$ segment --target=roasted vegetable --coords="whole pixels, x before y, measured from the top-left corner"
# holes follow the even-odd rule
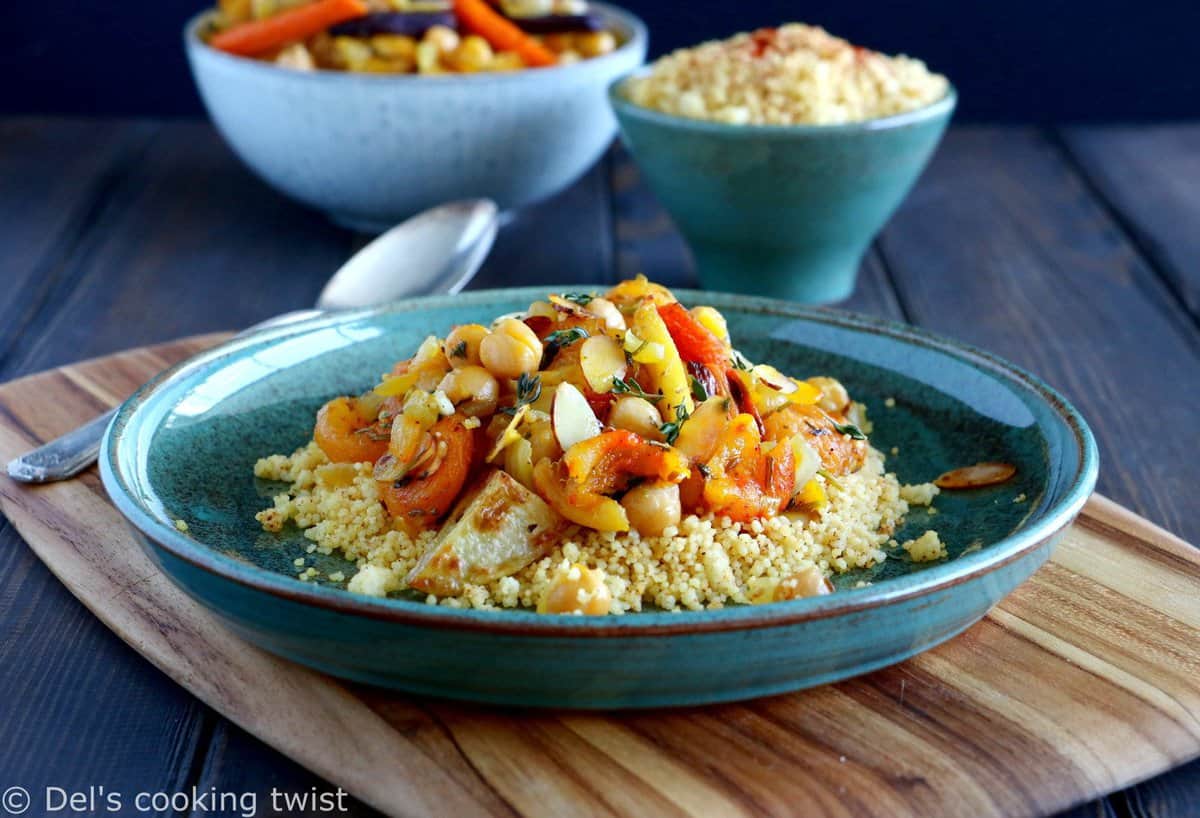
[[[640,302],[633,314],[630,330],[644,342],[662,345],[663,355],[660,361],[650,361],[640,364],[639,372],[649,373],[647,388],[662,395],[658,405],[666,421],[677,421],[681,411],[689,415],[695,409],[691,394],[691,387],[686,368],[669,331],[660,314],[653,299],[647,298]]]
[[[467,480],[475,451],[474,434],[464,425],[465,417],[455,414],[438,421],[431,429],[435,451],[429,463],[403,479],[394,482],[380,481],[380,494],[389,513],[402,528],[414,534],[436,523],[453,505]]]
[[[675,302],[658,306],[657,310],[674,342],[680,356],[684,361],[697,363],[703,365],[713,372],[722,372],[730,365],[730,347],[702,324],[679,303]]]
[[[329,26],[366,15],[369,9],[361,0],[318,0],[310,4],[287,10],[263,19],[244,22],[216,34],[210,39],[210,45],[215,49],[242,56],[255,56],[280,48],[292,42],[304,40],[323,31]]]
[[[390,424],[378,422],[376,418],[358,398],[339,397],[328,402],[318,411],[314,432],[314,440],[331,461],[344,463],[375,462],[387,452],[390,438]]]
[[[686,458],[674,448],[649,442],[629,431],[615,429],[571,446],[557,465],[545,458],[534,467],[534,479],[537,490],[562,515],[573,522],[601,531],[627,531],[631,527],[626,512],[618,501],[606,495],[625,490],[634,479],[648,479],[676,483],[686,478],[690,472]]]
[[[495,10],[483,0],[454,0],[454,11],[464,27],[487,40],[497,50],[513,51],[519,54],[527,65],[541,67],[554,65],[557,61],[555,54],[524,32],[512,22]]]
[[[765,418],[766,439],[784,441],[799,435],[818,453],[823,468],[835,476],[852,473],[860,469],[865,461],[868,448],[866,438],[858,439],[844,431],[844,422],[814,405],[789,404]]]
[[[596,14],[591,12],[580,14],[550,14],[533,17],[523,17],[509,16],[509,19],[524,31],[531,34],[546,34],[576,32],[596,32],[604,30],[603,20]]]
[[[491,472],[479,488],[462,499],[445,523],[438,537],[407,577],[408,585],[417,590],[442,596],[455,595],[461,592],[464,583],[481,584],[512,574],[548,553],[560,540],[567,522],[538,496],[504,472],[496,470]]]
[[[365,37],[382,34],[405,35],[418,38],[433,26],[442,26],[452,29],[457,29],[457,20],[452,12],[377,12],[333,26],[329,33],[336,36]]]
[[[709,476],[703,487],[703,502],[710,510],[738,522],[747,522],[756,518],[773,516],[781,512],[791,501],[795,475],[794,454],[791,445],[775,443],[767,452],[752,417],[746,414],[738,414],[726,427],[718,442],[715,452],[706,465]]]

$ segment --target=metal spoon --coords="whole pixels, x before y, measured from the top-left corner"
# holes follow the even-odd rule
[[[332,277],[319,295],[315,309],[293,311],[264,321],[238,333],[238,337],[259,330],[313,317],[329,311],[371,306],[410,296],[457,293],[471,280],[490,251],[499,226],[498,206],[489,199],[455,201],[426,211],[388,230],[357,252]],[[6,469],[13,480],[29,483],[55,482],[75,476],[96,462],[103,433],[115,415],[116,408],[62,436],[11,461]]]

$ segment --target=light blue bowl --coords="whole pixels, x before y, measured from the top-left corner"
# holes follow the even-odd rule
[[[289,451],[310,439],[315,410],[330,396],[361,391],[432,332],[527,307],[545,288],[419,299],[379,309],[335,315],[238,339],[180,365],[145,387],[123,406],[104,440],[99,467],[108,494],[134,527],[144,548],[173,581],[247,639],[272,652],[341,677],[417,693],[515,705],[605,708],[696,704],[765,695],[825,683],[891,664],[945,640],[969,626],[1042,564],[1095,485],[1097,457],[1092,435],[1074,409],[1042,382],[990,355],[898,324],[754,298],[680,291],[685,302],[712,304],[723,312],[742,351],[788,372],[834,374],[870,409],[877,447],[902,453],[888,462],[904,482],[926,481],[947,469],[986,459],[1016,464],[1018,475],[1006,485],[939,496],[936,516],[914,509],[898,540],[935,527],[949,547],[950,560],[916,565],[901,552],[876,568],[840,576],[837,594],[766,605],[680,613],[652,612],[597,618],[431,607],[408,594],[385,600],[349,594],[340,583],[298,581],[292,561],[303,555],[326,576],[355,567],[335,556],[307,555],[301,532],[265,533],[253,518],[279,487],[254,480],[253,463],[265,453]]]
[[[624,79],[610,87],[609,97],[619,122],[622,136],[648,183],[687,240],[693,252],[702,284],[709,289],[763,295],[812,303],[829,303],[847,298],[853,290],[857,271],[868,246],[911,188],[934,151],[956,106],[956,93],[952,88],[942,100],[909,113],[857,123],[826,126],[773,126],[731,125],[669,115],[630,103],[623,94]]]
[[[617,129],[605,97],[609,83],[643,63],[647,40],[645,24],[626,11],[597,2],[593,6],[623,42],[612,54],[571,65],[506,73],[435,76],[381,76],[328,71],[301,72],[223,53],[208,47],[197,34],[208,21],[209,12],[191,19],[183,34],[191,70],[211,119],[238,156],[268,184],[298,201],[327,212],[338,223],[376,233],[421,210],[453,199],[491,197],[503,208],[516,208],[552,195],[574,182],[605,152]]]

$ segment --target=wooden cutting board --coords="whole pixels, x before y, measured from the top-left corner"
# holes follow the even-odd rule
[[[236,637],[161,575],[133,540],[93,471],[72,482],[28,488],[0,476],[0,507],[51,571],[118,635],[205,703],[310,769],[384,812],[400,815],[593,815],[1018,816],[1050,813],[1141,780],[1200,755],[1200,551],[1100,496],[1092,499],[1049,563],[981,622],[948,643],[895,667],[823,688],[743,703],[702,708],[610,714],[521,711],[467,706],[349,685],[270,656]],[[170,364],[221,339],[207,336],[77,364],[0,386],[0,461],[90,419]]]

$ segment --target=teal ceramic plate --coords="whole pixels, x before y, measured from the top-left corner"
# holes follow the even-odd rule
[[[761,696],[829,682],[897,662],[963,631],[1040,566],[1092,491],[1098,468],[1093,438],[1077,412],[1045,384],[994,356],[899,324],[763,299],[680,291],[684,303],[714,304],[727,316],[733,338],[746,355],[789,372],[833,374],[867,405],[876,427],[872,439],[883,451],[899,448],[888,464],[904,482],[927,481],[947,469],[989,459],[1015,463],[1019,476],[1006,485],[939,497],[936,518],[914,510],[898,539],[935,527],[950,547],[947,561],[919,565],[900,559],[841,579],[838,594],[767,605],[685,613],[650,612],[600,619],[447,609],[399,598],[378,599],[352,595],[337,585],[298,581],[292,563],[307,542],[297,533],[281,537],[264,533],[253,518],[277,488],[254,480],[251,466],[263,454],[290,450],[309,439],[314,410],[332,395],[361,391],[430,333],[524,308],[547,291],[540,287],[424,299],[309,321],[236,340],[181,364],[144,387],[121,408],[104,441],[100,464],[105,487],[153,559],[172,580],[247,639],[275,653],[341,677],[413,692],[513,705],[603,708],[685,705]],[[354,567],[331,557],[312,561],[325,574]]]

